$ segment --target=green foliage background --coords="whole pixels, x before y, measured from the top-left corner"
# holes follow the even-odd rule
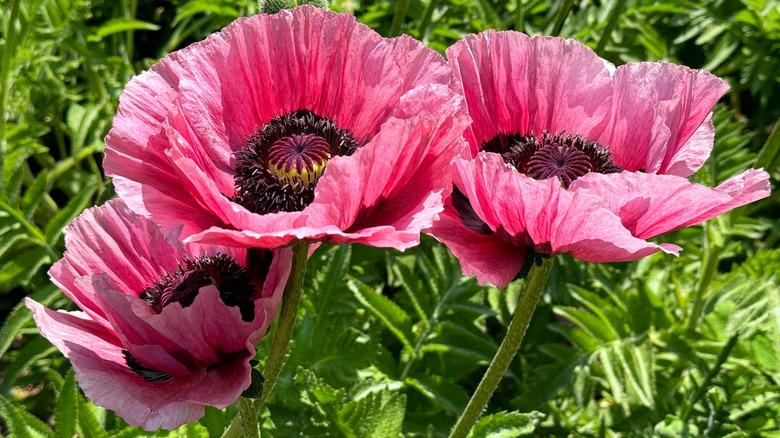
[[[520,351],[472,437],[554,436],[657,437],[687,436],[780,437],[780,252],[779,195],[728,213],[704,225],[664,235],[663,240],[685,247],[680,258],[659,254],[631,263],[592,265],[560,256]],[[2,67],[0,71],[0,310],[0,434],[18,437],[220,436],[237,413],[234,406],[222,411],[209,408],[203,420],[173,432],[145,433],[83,398],[67,360],[38,333],[21,301],[27,295],[54,308],[75,308],[47,279],[46,270],[64,251],[62,228],[85,208],[115,196],[100,167],[103,144],[125,82],[164,56],[223,27],[237,17],[256,13],[255,2],[235,0],[3,0],[0,4]],[[321,247],[312,258],[291,355],[262,420],[268,436],[444,437],[455,422],[500,342],[523,284],[516,282],[503,292],[462,277],[458,263],[443,246],[426,237],[421,246],[404,253],[359,246]],[[378,2],[343,0],[330,2],[333,10],[348,12],[386,37],[408,33],[440,52],[464,35],[491,28],[570,37],[589,45],[613,63],[665,60],[711,71],[729,82],[731,89],[715,111],[716,143],[711,159],[692,179],[713,186],[752,166],[769,170],[775,188],[780,174],[780,127],[780,6],[777,1],[747,0],[527,0],[445,0]],[[258,347],[261,364],[268,348],[267,340]]]

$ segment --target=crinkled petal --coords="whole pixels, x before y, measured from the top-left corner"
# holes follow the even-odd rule
[[[53,282],[69,297],[96,320],[105,323],[105,313],[95,301],[95,292],[89,284],[80,287],[76,284],[77,278],[97,272],[104,272],[116,285],[117,290],[123,293],[135,295],[159,278],[160,274],[176,268],[183,255],[180,249],[166,241],[152,222],[132,213],[120,200],[111,200],[103,206],[87,209],[65,229],[66,251],[62,259],[56,263],[49,272]]]
[[[99,291],[99,301],[108,314],[116,332],[130,352],[142,363],[158,365],[158,370],[173,375],[181,374],[181,369],[174,364],[169,363],[165,357],[147,355],[148,351],[134,348],[136,346],[153,345],[162,347],[163,351],[192,371],[218,363],[223,355],[239,352],[246,348],[247,340],[263,323],[257,316],[252,322],[243,322],[238,308],[224,305],[219,296],[219,291],[213,286],[203,287],[190,306],[182,308],[181,303],[172,303],[164,307],[160,314],[156,314],[147,303],[136,297],[119,293],[112,289],[110,279],[97,275],[92,277],[94,285]]]
[[[458,118],[440,115],[438,120],[423,114],[415,118],[404,120],[392,119],[383,125],[381,132],[367,145],[349,157],[338,157],[331,160],[315,191],[315,200],[306,210],[309,214],[309,225],[320,226],[335,224],[344,232],[325,240],[326,243],[344,243],[350,241],[358,241],[376,246],[386,246],[381,242],[368,236],[364,241],[365,231],[379,231],[388,226],[390,231],[397,230],[397,243],[388,245],[400,249],[418,244],[420,229],[430,227],[434,216],[443,208],[441,192],[450,182],[450,161],[462,148],[461,131],[469,123],[463,110]],[[461,104],[457,98],[449,104],[455,106]]]
[[[528,248],[517,246],[499,238],[494,232],[488,235],[478,234],[470,230],[463,225],[456,211],[449,204],[434,222],[432,227],[426,232],[445,244],[459,260],[464,275],[475,275],[480,284],[492,283],[499,288],[503,288],[510,283],[522,268]]]
[[[206,374],[172,379],[165,382],[147,382],[128,367],[118,339],[98,324],[90,320],[81,312],[53,311],[28,298],[25,303],[31,310],[42,335],[54,344],[71,361],[78,381],[85,393],[95,404],[115,411],[132,426],[139,426],[151,431],[161,427],[172,430],[184,424],[195,421],[204,414],[204,403],[198,400],[204,397],[187,397],[191,391],[198,396],[204,383],[211,379],[218,378],[219,382],[211,385],[221,387],[221,391],[229,391],[236,381],[236,371],[249,375],[248,364],[245,370],[233,368],[233,379],[224,379],[224,372],[216,373],[206,379]],[[234,400],[243,389],[236,392]]]
[[[609,66],[586,46],[574,40],[548,37],[529,38],[524,34],[512,31],[500,32],[490,30],[479,34],[466,36],[447,50],[448,59],[462,83],[470,114],[474,122],[467,137],[471,144],[473,156],[479,149],[479,145],[501,133],[541,134],[545,131],[557,133],[565,131],[593,138],[601,134],[609,119],[612,89]]]
[[[662,62],[649,63],[630,63],[617,68],[613,80],[615,94],[613,99],[612,118],[609,128],[598,139],[603,145],[608,145],[617,163],[630,171],[642,169],[648,172],[661,174],[672,173],[682,176],[688,176],[700,168],[710,153],[712,145],[706,141],[714,135],[710,124],[705,123],[714,105],[728,89],[726,82],[705,71]]]
[[[152,69],[131,81],[122,97],[115,127],[107,137],[106,170],[118,180],[117,191],[133,208],[160,223],[165,234],[202,235],[190,240],[215,242],[220,234],[231,235],[231,229],[248,230],[261,241],[256,245],[269,247],[288,244],[293,239],[311,240],[330,233],[339,227],[306,224],[306,214],[256,215],[233,203],[232,170],[234,163],[233,153],[243,147],[247,136],[278,115],[304,109],[335,120],[341,127],[349,129],[362,144],[371,141],[388,118],[412,118],[423,112],[444,114],[461,124],[466,114],[454,114],[452,103],[459,98],[454,89],[456,81],[442,57],[409,36],[387,40],[349,16],[306,6],[273,14],[240,19],[204,41],[170,55],[160,67]],[[130,109],[147,109],[152,113],[141,121],[133,119]],[[137,172],[133,169],[153,159],[155,171]],[[386,234],[390,231],[358,232],[362,235]],[[133,131],[139,123],[147,124],[142,131]],[[453,131],[462,132],[462,126],[449,126]],[[408,217],[395,222],[412,222]],[[425,159],[436,163],[437,156]]]
[[[735,208],[768,196],[770,194],[769,175],[762,170],[750,169],[742,174],[734,177],[714,188],[692,183],[685,178],[672,175],[660,175],[625,172],[607,175],[592,173],[578,179],[571,184],[570,190],[589,193],[600,197],[609,203],[611,210],[620,217],[624,226],[629,229],[634,236],[645,239],[700,223]]]
[[[593,262],[630,261],[661,251],[675,252],[676,247],[662,247],[634,237],[620,222],[620,218],[609,209],[609,204],[598,197],[582,191],[568,191],[562,188],[556,177],[539,181],[526,177],[504,163],[500,155],[482,152],[474,161],[456,160],[453,182],[469,200],[475,212],[499,237],[516,245],[531,248],[540,253],[547,254],[568,253],[577,258]]]

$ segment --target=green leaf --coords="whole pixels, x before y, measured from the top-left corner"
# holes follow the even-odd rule
[[[0,331],[0,359],[10,346],[14,339],[26,322],[32,318],[32,313],[24,304],[22,300],[7,317]],[[50,304],[59,294],[59,290],[54,285],[50,284],[37,291],[30,297],[44,305]]]
[[[14,436],[18,438],[24,438],[53,437],[54,433],[49,426],[44,423],[39,419],[25,410],[17,407],[2,395],[0,395],[0,415],[7,424],[9,429]]]
[[[513,438],[532,434],[535,430],[537,424],[544,418],[544,414],[535,411],[530,413],[508,412],[501,412],[487,416],[479,420],[469,434],[467,438]]]
[[[382,321],[389,330],[409,349],[413,351],[414,337],[410,317],[393,301],[378,293],[371,287],[357,280],[353,279],[347,283],[349,288],[355,294],[356,298],[378,318]]]
[[[365,397],[359,400],[349,402],[338,410],[337,420],[343,427],[351,430],[356,438],[397,438],[401,435],[405,409],[405,395],[394,392],[388,389],[372,392]]]
[[[92,131],[93,126],[98,118],[101,107],[95,104],[91,104],[84,106],[77,104],[72,104],[68,109],[66,113],[66,123],[71,133],[71,155],[76,156],[80,153],[86,143],[87,137]]]
[[[421,374],[405,380],[406,384],[417,389],[425,396],[437,405],[455,416],[460,415],[465,408],[469,398],[468,394],[459,386],[453,383],[449,382],[438,376]]]
[[[604,323],[604,321],[590,313],[578,308],[561,306],[556,306],[553,310],[554,313],[567,319],[592,336],[596,338],[601,342],[609,342],[616,340],[616,334],[612,329],[610,325]]]
[[[155,24],[138,20],[121,18],[112,18],[104,23],[96,29],[95,36],[98,41],[109,35],[120,32],[138,30],[146,30],[155,31],[160,29],[160,26]]]
[[[78,406],[79,417],[78,420],[79,429],[82,436],[93,438],[108,438],[108,433],[101,424],[101,422],[98,417],[98,413],[103,411],[99,408],[98,408],[90,401],[83,397],[79,397]]]
[[[236,18],[241,15],[239,11],[231,6],[227,2],[216,0],[192,0],[177,8],[177,13],[171,26],[175,26],[185,18],[201,13],[210,13],[221,16]]]
[[[63,384],[62,390],[58,399],[54,415],[56,436],[60,438],[72,438],[76,431],[76,427],[78,423],[78,417],[79,395],[73,370],[71,370],[67,375]]]
[[[8,393],[15,382],[16,376],[34,361],[51,353],[57,349],[49,341],[41,336],[36,335],[31,341],[26,342],[12,362],[5,370],[2,382],[0,385],[0,393]]]
[[[9,401],[0,394],[0,414],[11,434],[17,438],[30,438],[32,436],[28,430],[19,410]]]
[[[51,220],[47,225],[44,233],[46,241],[53,246],[56,244],[65,226],[68,224],[77,216],[89,205],[93,195],[97,189],[97,185],[94,181],[90,184],[85,184],[81,192],[71,199]]]
[[[22,200],[22,214],[29,220],[31,217],[43,196],[46,192],[48,187],[47,183],[48,171],[45,169],[40,172],[31,186],[26,191]]]

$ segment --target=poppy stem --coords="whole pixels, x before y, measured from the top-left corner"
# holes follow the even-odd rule
[[[262,394],[255,408],[260,409],[269,397],[284,364],[289,344],[293,331],[302,294],[305,274],[308,258],[309,243],[298,242],[293,247],[292,270],[283,295],[280,314],[277,323],[276,331],[263,372],[264,381]]]
[[[239,414],[243,428],[245,438],[260,438],[259,425],[256,418],[257,414],[254,405],[254,401],[251,399],[243,397],[239,397],[238,402]]]
[[[465,438],[479,418],[519,348],[528,327],[538,301],[546,283],[553,263],[553,257],[541,259],[541,264],[533,264],[526,278],[525,289],[518,301],[516,309],[505,336],[495,356],[461,416],[458,420],[448,438]]]
[[[260,435],[250,435],[257,427],[257,414],[267,400],[284,365],[289,344],[294,328],[298,309],[301,299],[305,274],[308,258],[309,243],[299,242],[293,245],[292,269],[283,295],[280,313],[278,317],[276,330],[265,365],[263,372],[264,381],[262,393],[259,400],[249,400],[242,397],[239,398],[239,410],[246,437],[256,437]],[[252,421],[248,421],[251,417]]]

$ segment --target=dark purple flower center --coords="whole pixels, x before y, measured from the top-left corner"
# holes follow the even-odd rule
[[[244,147],[236,153],[236,161],[234,177],[235,191],[233,200],[255,213],[262,214],[281,212],[301,211],[313,201],[316,183],[325,170],[328,160],[336,156],[348,156],[355,152],[360,146],[348,129],[338,127],[333,120],[319,116],[308,110],[300,110],[276,117],[249,137]]]
[[[557,176],[566,189],[576,179],[590,172],[605,173],[614,173],[622,171],[622,167],[613,162],[612,155],[607,149],[596,142],[584,139],[580,136],[562,133],[555,135],[544,133],[539,139],[535,136],[514,134],[500,134],[482,145],[483,150],[501,154],[505,162],[511,165],[520,172],[536,179],[546,179]]]
[[[203,256],[196,258],[185,258],[179,267],[163,275],[150,286],[142,291],[139,296],[149,304],[155,312],[160,313],[165,306],[177,302],[186,307],[191,305],[202,287],[210,285],[216,286],[225,305],[239,307],[243,320],[248,322],[254,319],[254,300],[256,293],[256,288],[246,268],[238,264],[230,257],[222,254],[214,256]]]
[[[604,173],[604,174],[620,172],[624,169],[619,165],[613,162],[612,155],[607,149],[596,142],[587,140],[580,136],[562,133],[555,135],[545,133],[539,138],[531,135],[509,134],[500,134],[480,146],[483,151],[500,154],[505,162],[512,165],[517,171],[535,179],[541,180],[556,177],[560,180],[564,188],[568,188],[573,181],[590,172]],[[467,197],[454,186],[451,203],[465,227],[478,234],[487,235],[494,232],[476,213]]]
[[[212,284],[218,288],[221,301],[226,305],[239,307],[243,321],[250,322],[254,320],[254,300],[257,295],[257,287],[262,285],[266,277],[274,255],[270,249],[252,248],[247,250],[247,263],[252,273],[245,267],[240,265],[232,258],[223,254],[193,258],[186,257],[181,263],[179,267],[164,274],[150,286],[140,292],[139,297],[147,302],[156,313],[160,313],[164,307],[173,303],[180,303],[183,308],[192,305],[201,288]],[[165,382],[173,377],[149,367],[142,363],[127,350],[123,350],[127,366],[134,372],[149,382]],[[204,366],[187,351],[177,350],[170,353],[191,370]]]

